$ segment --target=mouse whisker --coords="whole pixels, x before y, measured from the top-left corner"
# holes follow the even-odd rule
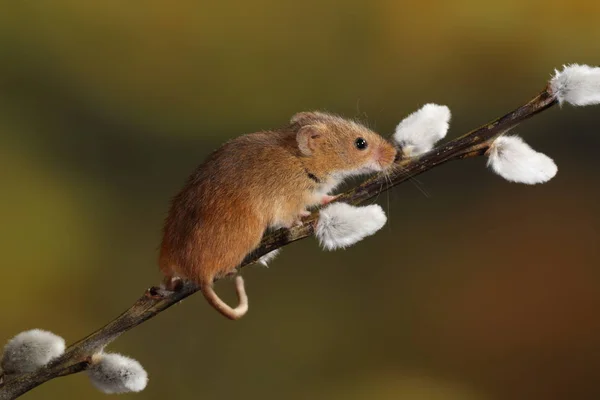
[[[421,181],[414,177],[409,176],[408,178],[415,187],[427,198],[431,198],[431,194],[424,188],[424,184]],[[400,171],[399,174],[402,175],[407,176],[409,172],[405,172],[405,168],[401,166],[397,165],[394,166],[394,171]]]

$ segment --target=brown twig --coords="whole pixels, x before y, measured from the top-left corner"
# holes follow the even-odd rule
[[[49,380],[83,371],[89,367],[92,355],[100,351],[122,334],[151,318],[198,291],[198,287],[186,281],[177,291],[165,291],[155,287],[149,289],[129,309],[100,329],[70,346],[63,355],[38,371],[14,376],[6,375],[0,385],[0,400],[14,399]],[[337,200],[356,205],[372,198],[380,193],[413,177],[448,161],[483,155],[495,137],[508,131],[526,119],[553,106],[557,102],[550,89],[546,88],[543,92],[526,104],[509,113],[446,144],[418,158],[398,161],[397,166],[388,177],[378,176],[369,179],[352,189],[342,194]],[[264,254],[313,234],[318,212],[314,212],[302,226],[275,231],[264,238],[259,248],[246,258],[239,268],[252,264]]]

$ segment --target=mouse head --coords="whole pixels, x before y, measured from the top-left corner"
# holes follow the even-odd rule
[[[334,115],[321,112],[304,112],[293,115],[291,122],[297,130],[296,138],[302,155],[311,158],[311,163],[324,172],[343,177],[384,170],[392,165],[396,157],[397,152],[394,146],[382,137],[359,123]]]

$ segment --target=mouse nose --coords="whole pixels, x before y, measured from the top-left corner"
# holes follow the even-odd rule
[[[395,161],[398,153],[394,146],[386,142],[381,145],[377,147],[375,154],[375,159],[379,165],[383,168],[387,168],[391,166]]]

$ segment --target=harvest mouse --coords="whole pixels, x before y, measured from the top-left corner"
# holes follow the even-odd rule
[[[215,151],[192,174],[183,188],[173,199],[165,225],[159,260],[160,268],[168,285],[178,278],[190,280],[198,285],[208,302],[223,315],[234,320],[242,317],[249,309],[242,276],[236,276],[236,289],[239,303],[234,309],[220,299],[213,289],[213,280],[236,273],[236,268],[249,253],[258,246],[267,228],[290,227],[300,222],[301,217],[309,215],[308,207],[325,204],[334,199],[329,193],[347,177],[384,170],[393,164],[397,151],[391,143],[359,123],[323,112],[302,112],[293,116],[288,126],[280,129],[247,134],[229,141]]]

